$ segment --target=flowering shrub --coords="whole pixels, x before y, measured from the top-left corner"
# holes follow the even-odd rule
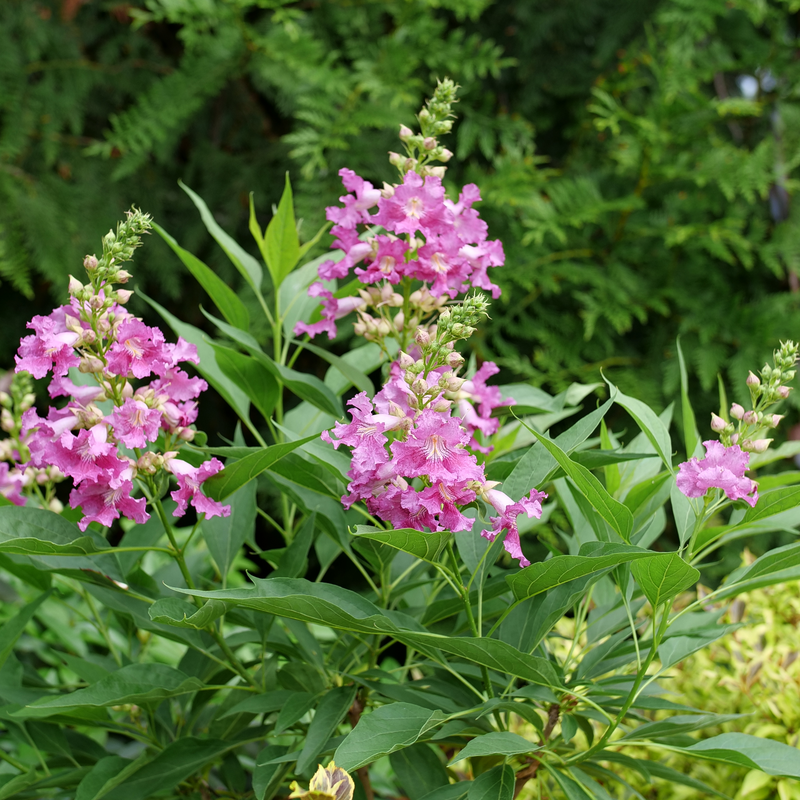
[[[419,116],[420,134],[401,127],[406,155],[390,155],[400,172],[398,184],[379,190],[345,169],[342,205],[329,209],[335,255],[299,265],[312,244],[298,241],[290,184],[265,231],[251,203],[250,228],[263,260],[258,261],[224,232],[200,197],[183,187],[254,296],[249,304],[160,227],[152,225],[206,290],[222,318],[205,312],[224,339],[214,341],[149,300],[174,331],[176,343],[126,310],[129,260],[152,221],[136,210],[103,240],[102,257],[87,256],[88,283],[71,279],[69,303],[33,321],[17,355],[18,378],[2,401],[4,430],[0,554],[4,593],[25,602],[0,609],[0,796],[133,800],[152,797],[297,797],[321,800],[407,796],[412,800],[510,800],[517,795],[601,799],[626,790],[629,769],[714,795],[716,789],[661,762],[660,751],[761,771],[784,781],[800,778],[800,755],[794,746],[749,734],[725,733],[695,741],[689,734],[729,720],[664,698],[660,682],[675,665],[729,633],[714,604],[800,575],[800,544],[775,548],[735,571],[713,590],[697,593],[700,570],[719,547],[739,537],[800,526],[798,472],[762,475],[756,471],[783,453],[763,434],[781,422],[771,408],[789,393],[798,348],[787,341],[750,386],[753,409],[724,405],[713,417],[704,459],[684,377],[681,402],[684,456],[675,456],[669,409],[661,415],[613,386],[573,386],[555,398],[529,385],[489,386],[495,365],[468,363],[458,350],[488,314],[489,268],[502,265],[502,249],[478,217],[475,186],[447,200],[440,161],[451,157],[436,138],[447,132],[456,86],[444,81]],[[196,431],[197,398],[210,384],[242,421],[225,446]],[[358,337],[348,354],[335,355],[310,340],[353,312]],[[610,408],[627,414],[640,433],[626,440],[605,422]],[[39,409],[23,371],[49,380],[50,408]],[[324,379],[295,368],[304,350],[330,365]],[[570,423],[582,400],[600,388],[609,398]],[[254,307],[262,311],[270,346],[249,331]]]

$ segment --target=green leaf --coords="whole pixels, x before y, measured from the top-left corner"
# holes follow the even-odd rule
[[[317,702],[316,695],[306,692],[294,692],[285,701],[280,711],[273,730],[274,735],[278,735],[295,724],[301,719],[314,707]]]
[[[749,508],[740,522],[740,526],[770,517],[787,510],[797,507],[800,503],[800,487],[786,487],[765,493],[759,497],[755,507]]]
[[[514,772],[509,764],[495,766],[479,775],[469,787],[468,800],[512,800],[515,782]]]
[[[259,579],[252,578],[253,586],[248,588],[208,592],[175,588],[177,592],[235,603],[240,606],[295,619],[358,633],[376,634],[382,633],[428,654],[443,651],[539,685],[560,687],[562,682],[550,661],[521,652],[510,645],[496,639],[445,636],[424,631],[401,628],[381,612],[375,605],[356,593],[335,585],[314,583],[306,580],[278,578]]]
[[[433,787],[450,786],[448,774],[436,753],[432,745],[419,742],[389,755],[390,763],[405,795],[410,800],[419,800],[430,792]]]
[[[688,377],[685,363],[680,343],[680,337],[677,337],[676,344],[679,362],[681,386],[681,400],[682,422],[685,450],[687,458],[691,458],[700,442],[700,436],[698,432],[694,413],[689,399],[688,388]]]
[[[690,776],[680,772],[660,762],[653,760],[647,760],[647,768],[651,775],[670,782],[674,784],[684,785],[706,793],[715,795],[726,800],[730,800],[729,796],[723,793],[718,791],[707,784]]]
[[[437,561],[451,536],[450,532],[445,531],[428,533],[412,529],[382,530],[368,526],[357,525],[354,536],[373,540],[410,554],[417,558],[433,563]]]
[[[217,242],[237,269],[258,295],[263,279],[263,271],[258,261],[249,254],[228,234],[217,223],[204,201],[186,185],[179,181],[179,185],[190,198],[200,212],[202,220],[210,234]]]
[[[445,718],[441,711],[429,709],[403,702],[396,702],[376,709],[369,714],[363,715],[356,726],[336,750],[333,759],[339,767],[349,772],[353,771],[391,753],[413,744],[425,733],[438,725]]]
[[[252,432],[254,428],[249,418],[249,399],[246,393],[224,374],[217,364],[213,347],[207,342],[205,333],[197,328],[181,321],[138,289],[137,294],[159,313],[170,326],[176,335],[180,336],[197,347],[199,363],[195,368],[223,398]]]
[[[263,365],[253,358],[219,344],[212,342],[216,362],[222,372],[247,394],[248,398],[259,411],[265,419],[269,420],[273,412],[280,392],[280,388],[275,378]]]
[[[314,532],[316,524],[316,513],[312,512],[306,519],[281,557],[279,565],[271,577],[299,578],[306,574],[308,567],[308,554],[314,539]]]
[[[519,735],[508,731],[486,733],[473,739],[459,752],[451,759],[448,766],[464,759],[498,754],[508,756],[526,754],[539,750],[540,746],[531,742]]]
[[[795,543],[771,550],[757,559],[750,565],[739,568],[729,575],[726,584],[715,592],[715,598],[724,599],[747,591],[772,585],[794,579],[800,575],[800,543]]]
[[[28,603],[0,627],[0,668],[4,665],[25,628],[41,604],[50,596],[51,592],[46,591],[34,600]]]
[[[223,586],[227,584],[227,576],[245,541],[251,540],[254,533],[257,513],[257,486],[255,481],[250,481],[229,496],[230,512],[229,517],[217,516],[203,519],[200,525],[204,539],[211,555],[218,567],[223,581]],[[207,491],[205,482],[203,488]]]
[[[467,800],[469,788],[473,785],[471,781],[460,781],[454,784],[448,784],[435,789],[422,796],[419,800]]]
[[[511,587],[517,600],[523,600],[580,577],[634,560],[653,557],[653,551],[624,544],[591,542],[582,546],[579,555],[559,555],[542,562],[533,563],[528,567],[506,576],[506,580]]]
[[[305,774],[310,768],[314,767],[319,756],[324,750],[329,740],[334,734],[338,726],[345,717],[355,698],[357,686],[335,687],[325,694],[317,707],[307,732],[301,753],[297,761],[296,770],[298,774]]]
[[[620,536],[624,541],[629,541],[633,525],[633,516],[627,507],[610,496],[600,482],[589,470],[573,461],[554,441],[530,428],[528,428],[533,434],[550,453],[598,513]]]
[[[119,782],[115,780],[132,762],[118,756],[108,756],[97,761],[91,769],[78,784],[75,794],[75,800],[98,800]]]
[[[209,497],[218,501],[223,500],[262,473],[282,458],[306,442],[312,440],[317,435],[290,442],[271,446],[244,457],[227,466],[223,470],[207,479],[203,484],[203,491]]]
[[[682,559],[678,553],[664,553],[632,564],[631,570],[635,579],[654,609],[663,603],[672,600],[676,595],[694,585],[699,580],[700,572]]]
[[[23,507],[13,505],[0,507],[0,552],[31,555],[83,556],[104,553],[114,553],[102,537],[92,531],[82,535],[77,526],[51,511],[27,506]]]
[[[168,791],[181,782],[198,772],[209,767],[226,752],[237,745],[233,743],[212,739],[202,739],[194,737],[183,737],[169,744],[152,760],[115,788],[111,797],[115,800],[138,800],[151,797],[156,792],[160,793]]]
[[[663,720],[646,723],[635,728],[623,736],[621,740],[630,739],[657,739],[687,733],[709,727],[719,725],[748,716],[747,714],[702,714],[698,715],[677,715]]]
[[[371,398],[375,392],[374,386],[370,378],[361,371],[346,360],[328,351],[309,342],[305,342],[293,341],[297,346],[302,347],[322,358],[330,364],[342,374],[350,384],[357,388],[360,392],[364,392]]]
[[[226,613],[227,607],[224,602],[215,600],[207,601],[200,610],[193,605],[177,598],[161,598],[149,607],[149,616],[153,621],[182,628],[190,628],[201,630],[210,626],[213,621]]]
[[[274,760],[286,755],[287,748],[279,745],[269,745],[260,751],[256,759],[256,764],[253,774],[253,791],[257,800],[261,800],[273,796],[291,767],[291,763],[281,763]]]
[[[153,227],[177,255],[206,292],[229,323],[243,330],[248,330],[250,321],[247,309],[240,299],[227,283],[223,280],[204,263],[194,255],[177,244],[176,240],[157,224],[153,223]]]
[[[691,538],[696,522],[696,516],[694,508],[689,498],[684,495],[673,481],[670,488],[670,498],[673,516],[678,533],[681,546]]]
[[[292,272],[300,257],[300,248],[294,213],[292,191],[288,171],[285,178],[285,187],[276,213],[271,220],[266,230],[265,243],[265,258],[276,289],[278,288],[288,274]]]
[[[174,668],[159,663],[140,663],[122,667],[107,677],[88,687],[57,696],[42,698],[18,711],[14,715],[28,718],[49,716],[79,707],[102,707],[132,703],[139,705],[159,702],[164,699],[194,692],[203,688],[203,683],[196,678],[187,676]]]
[[[672,447],[671,440],[667,428],[651,408],[641,401],[623,394],[612,384],[606,379],[607,384],[614,395],[614,401],[626,410],[649,440],[664,463],[670,474],[674,472],[671,459]]]
[[[760,770],[770,775],[790,777],[800,779],[800,752],[797,748],[773,740],[741,733],[725,733],[699,742],[687,748],[681,748],[682,751],[701,758]]]
[[[548,771],[553,777],[567,799],[568,800],[593,800],[591,795],[587,793],[581,785],[570,777],[556,769],[548,767]]]
[[[340,399],[318,378],[292,369],[275,361],[266,354],[251,335],[223,322],[201,308],[206,317],[232,339],[243,346],[248,352],[299,398],[308,402],[326,413],[338,418],[344,414]]]

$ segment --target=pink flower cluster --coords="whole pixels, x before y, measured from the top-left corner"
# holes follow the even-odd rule
[[[84,531],[92,520],[108,526],[122,514],[140,523],[149,519],[144,498],[132,496],[137,472],[153,474],[161,467],[176,476],[179,488],[171,494],[178,504],[175,516],[183,515],[189,502],[208,516],[228,515],[231,509],[204,496],[200,488],[203,481],[223,467],[215,458],[196,468],[177,458],[175,452],[146,452],[136,459],[124,453],[123,448],[145,448],[163,433],[167,441],[180,442],[194,436],[190,426],[197,417],[196,397],[208,387],[203,379],[190,377],[178,365],[182,362],[198,363],[196,347],[181,338],[174,344],[167,343],[160,329],[148,326],[114,302],[102,313],[73,297],[68,305],[56,309],[48,316],[36,316],[28,325],[35,333],[22,339],[16,359],[16,371],[26,370],[39,379],[51,371],[55,373],[48,390],[51,398],[68,397],[63,408],[51,407],[44,419],[31,407],[22,417],[32,467],[54,466],[75,483],[68,502],[74,508],[81,507],[84,515],[78,526]],[[68,376],[69,368],[79,367],[96,375],[98,386],[77,386]],[[103,400],[113,400],[114,410],[106,414],[96,405]],[[134,389],[132,379],[150,379],[150,383]]]
[[[679,465],[679,473],[676,480],[678,489],[686,496],[692,498],[704,496],[710,488],[718,488],[723,490],[728,498],[732,500],[742,499],[753,508],[758,500],[757,484],[744,474],[748,469],[749,453],[742,451],[738,445],[726,447],[718,441],[708,440],[703,443],[706,449],[706,457],[701,460],[694,458]]]
[[[465,186],[457,202],[446,199],[440,177],[429,175],[424,178],[412,171],[406,173],[402,184],[380,191],[348,169],[339,172],[348,193],[340,198],[343,207],[327,207],[327,219],[335,224],[331,232],[337,238],[332,247],[344,251],[344,257],[338,261],[329,260],[320,265],[318,273],[321,280],[344,279],[352,268],[363,285],[384,281],[395,285],[405,278],[422,281],[432,296],[453,298],[473,287],[489,290],[496,299],[501,291],[488,277],[488,268],[501,266],[505,261],[501,241],[487,239],[487,226],[472,207],[481,197],[475,184]],[[309,294],[323,298],[322,319],[314,324],[299,322],[294,329],[297,334],[306,333],[312,337],[325,331],[331,339],[336,335],[336,320],[365,303],[357,297],[337,298],[319,282],[311,286]],[[359,236],[358,225],[382,227],[385,232],[364,241]],[[376,205],[377,212],[369,213]]]
[[[548,495],[533,490],[529,497],[515,503],[486,480],[483,467],[468,448],[473,435],[458,417],[451,416],[449,408],[435,411],[432,406],[416,414],[406,405],[401,405],[408,388],[403,380],[395,377],[375,396],[374,403],[363,392],[350,401],[352,422],[334,426],[335,439],[325,430],[322,439],[337,448],[344,443],[352,448],[352,465],[348,473],[350,494],[341,499],[347,508],[357,501],[364,501],[370,512],[398,528],[461,531],[473,529],[473,521],[462,513],[463,507],[481,497],[495,509],[498,515],[491,519],[491,529],[482,531],[482,535],[491,541],[502,531],[506,532],[504,547],[524,567],[530,563],[522,553],[516,519],[521,512],[536,518],[541,517],[541,501]],[[477,421],[485,425],[486,421],[477,415]]]

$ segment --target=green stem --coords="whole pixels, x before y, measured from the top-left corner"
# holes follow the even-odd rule
[[[0,747],[0,760],[5,761],[18,770],[23,773],[27,773],[28,769],[25,765],[18,761],[14,758],[6,753]]]

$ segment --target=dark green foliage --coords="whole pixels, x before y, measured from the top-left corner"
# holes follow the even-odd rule
[[[789,201],[800,159],[794,24],[787,3],[713,0],[632,3],[477,0],[296,3],[210,0],[203,4],[154,0],[141,7],[99,3],[8,0],[0,12],[0,280],[28,296],[58,287],[95,243],[88,232],[107,228],[133,201],[237,289],[240,279],[207,235],[176,182],[180,178],[205,198],[220,223],[241,241],[247,240],[247,193],[254,190],[260,209],[278,201],[286,169],[292,172],[302,236],[309,239],[322,221],[321,208],[342,193],[337,171],[345,165],[377,184],[393,176],[385,151],[398,148],[396,122],[409,121],[432,79],[449,75],[462,85],[451,146],[460,161],[448,174],[451,190],[471,180],[480,184],[492,236],[503,239],[508,263],[497,277],[505,291],[476,350],[520,376],[561,389],[573,380],[595,378],[600,367],[623,388],[635,384],[656,405],[676,390],[678,374],[673,342],[681,334],[704,392],[712,391],[719,370],[738,376],[800,320],[795,287],[800,254],[796,212]],[[140,258],[144,288],[167,302],[178,297],[183,267],[160,243]],[[760,79],[758,96],[747,101],[736,82],[742,75]],[[205,324],[195,309],[202,295],[180,296],[195,324]],[[8,363],[16,340],[9,332],[0,344]]]

